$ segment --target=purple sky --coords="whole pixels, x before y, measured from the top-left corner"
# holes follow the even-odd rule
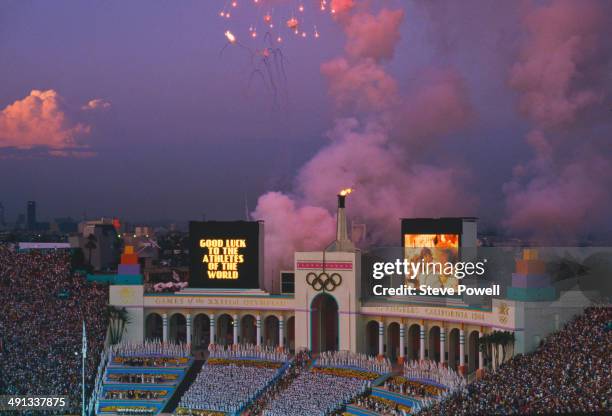
[[[0,91],[0,108],[23,98],[33,89],[54,89],[62,96],[67,106],[75,110],[91,98],[100,97],[113,103],[110,110],[92,117],[92,134],[86,139],[98,156],[84,159],[37,157],[29,159],[4,159],[0,161],[0,176],[11,180],[2,180],[2,200],[11,219],[24,210],[26,199],[38,200],[41,216],[80,215],[85,208],[92,215],[116,215],[132,218],[199,218],[203,211],[210,217],[231,217],[244,213],[244,193],[254,205],[257,196],[269,188],[286,187],[295,171],[321,144],[323,131],[330,127],[326,98],[318,65],[341,48],[340,30],[328,19],[323,20],[319,30],[326,35],[326,42],[297,42],[287,48],[287,69],[291,105],[283,112],[270,111],[270,99],[261,87],[248,97],[244,94],[250,73],[237,67],[243,63],[241,55],[227,51],[221,59],[218,53],[225,43],[223,32],[228,24],[218,18],[219,2],[28,2],[14,1],[0,4],[0,77],[3,87]],[[248,26],[248,18],[242,23],[232,22],[232,26]]]
[[[225,1],[190,2],[112,1],[87,2],[5,1],[0,4],[0,109],[28,96],[33,89],[57,91],[69,122],[91,126],[90,132],[80,139],[92,155],[85,157],[59,157],[31,149],[0,149],[0,197],[10,221],[25,210],[26,200],[37,200],[41,219],[67,215],[116,216],[134,221],[167,218],[179,220],[198,219],[204,212],[209,219],[243,218],[245,193],[253,210],[260,195],[275,190],[291,193],[298,170],[328,142],[326,134],[333,126],[334,115],[321,64],[343,54],[346,38],[342,27],[327,15],[318,16],[316,22],[321,39],[286,39],[282,47],[286,65],[288,103],[273,109],[270,93],[257,81],[249,88],[250,69],[246,52],[232,45],[219,55],[226,41],[222,33],[228,28],[245,40],[248,26],[260,18],[243,0],[229,22],[217,16]],[[525,139],[530,124],[517,111],[518,93],[508,86],[508,73],[526,30],[520,25],[520,8],[476,2],[465,3],[469,14],[453,15],[453,7],[426,10],[421,3],[398,1],[384,1],[384,7],[405,10],[394,58],[383,65],[409,96],[412,79],[433,66],[452,66],[463,79],[474,116],[468,127],[447,133],[443,140],[417,145],[422,161],[440,164],[451,157],[471,171],[469,189],[480,201],[470,214],[497,221],[505,208],[503,186],[512,176],[513,168],[530,154]],[[112,104],[102,111],[81,111],[81,106],[97,97]],[[279,0],[274,12],[281,15],[285,2]],[[244,45],[254,47],[247,38]]]

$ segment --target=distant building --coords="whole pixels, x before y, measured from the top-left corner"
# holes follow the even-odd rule
[[[50,230],[50,223],[47,221],[43,221],[45,222],[36,222],[35,229],[35,231],[44,232],[46,232]]]
[[[36,201],[28,201],[27,204],[27,229],[30,230],[34,230],[37,228],[36,209]]]
[[[124,244],[133,246],[140,263],[144,267],[151,267],[152,264],[159,259],[159,250],[160,248],[155,237],[155,232],[153,228],[148,226],[135,226],[133,233],[128,233],[124,234]]]
[[[5,218],[5,213],[3,204],[0,201],[0,227],[2,227],[6,225]]]
[[[19,229],[23,229],[25,224],[25,215],[23,214],[19,214],[16,221],[16,228]]]
[[[72,247],[82,248],[86,261],[90,262],[94,270],[101,270],[114,269],[118,263],[120,251],[120,241],[116,230],[112,223],[112,219],[103,218],[99,220],[87,221],[83,222],[78,225],[79,234],[68,238]]]
[[[104,217],[97,220],[85,220],[79,223],[78,226],[78,231],[80,234],[84,234],[87,227],[90,227],[94,225],[111,225],[112,227],[113,222],[113,218],[106,218]]]
[[[78,230],[78,225],[76,221],[69,217],[63,218],[56,218],[51,226],[52,230],[63,234],[67,234],[76,233]]]
[[[144,237],[146,238],[153,237],[155,233],[152,227],[146,226],[136,226],[134,230],[134,237]]]

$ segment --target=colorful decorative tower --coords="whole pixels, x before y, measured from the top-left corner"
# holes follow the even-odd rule
[[[119,264],[115,284],[142,284],[142,280],[141,267],[138,260],[138,256],[134,252],[134,247],[130,245],[126,245]]]
[[[516,260],[515,273],[512,274],[512,286],[507,289],[507,298],[512,300],[523,301],[554,301],[557,297],[557,291],[552,285],[551,277],[546,273],[546,264],[543,260],[539,259],[538,249],[523,249],[522,258]]]

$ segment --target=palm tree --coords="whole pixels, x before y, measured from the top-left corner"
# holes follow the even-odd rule
[[[506,331],[504,331],[500,333],[500,342],[502,346],[502,365],[505,361],[506,353],[508,346],[512,345],[513,347],[515,340],[515,336],[514,332]]]
[[[489,360],[489,350],[491,347],[492,353],[491,359],[495,361],[496,367],[504,363],[506,359],[507,351],[509,346],[514,346],[515,338],[514,332],[508,331],[496,331],[485,335],[481,339],[480,349],[484,354],[488,362]],[[499,355],[499,346],[502,346],[502,351],[501,362]]]
[[[491,365],[491,358],[490,354],[491,348],[491,338],[490,334],[483,334],[483,335],[480,340],[479,348],[481,352],[483,352],[484,357],[486,361],[487,365]]]
[[[110,340],[111,345],[117,344],[121,341],[126,325],[130,323],[129,315],[125,307],[120,308],[110,305],[107,308],[107,315],[109,320]]]
[[[88,249],[88,255],[89,257],[88,261],[91,266],[91,262],[92,250],[93,250],[97,248],[97,238],[93,233],[88,235],[87,240],[87,242],[84,247]]]
[[[501,342],[501,340],[500,331],[494,331],[494,332],[490,334],[490,341],[492,345],[493,358],[495,366],[495,368],[499,367],[500,363],[499,362],[499,346]]]

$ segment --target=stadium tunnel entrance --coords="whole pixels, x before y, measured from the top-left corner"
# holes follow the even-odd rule
[[[420,353],[420,327],[418,324],[414,324],[409,327],[408,334],[408,358],[411,360],[418,360]]]
[[[234,323],[232,317],[228,314],[222,314],[217,321],[217,336],[216,343],[223,346],[232,345],[233,343],[233,329]]]
[[[202,350],[206,349],[210,341],[210,332],[211,328],[210,321],[210,317],[204,313],[200,313],[195,316],[193,327],[193,340],[192,342],[194,350]]]
[[[146,317],[145,328],[145,339],[152,340],[162,340],[163,336],[163,325],[162,316],[156,313],[151,313]]]
[[[366,328],[366,353],[369,355],[374,356],[378,354],[378,340],[379,322],[372,320],[367,323]]]
[[[295,352],[295,319],[294,317],[290,317],[287,321],[287,342],[290,352],[293,353]]]
[[[275,315],[270,315],[265,318],[264,323],[264,345],[270,347],[274,347],[279,345],[279,329],[280,325],[279,320]]]
[[[256,319],[252,314],[247,314],[242,317],[240,326],[241,334],[241,343],[252,344],[256,344],[257,341],[256,336]]]
[[[170,320],[169,331],[170,332],[169,337],[170,340],[177,343],[187,343],[187,338],[186,317],[180,313],[176,313],[171,316]]]
[[[338,304],[332,295],[325,293],[321,293],[314,298],[311,304],[312,352],[317,353],[327,351],[337,351],[339,343],[338,334],[339,333]]]
[[[397,322],[393,322],[388,326],[387,333],[387,356],[392,362],[396,361],[400,354],[400,327]]]

